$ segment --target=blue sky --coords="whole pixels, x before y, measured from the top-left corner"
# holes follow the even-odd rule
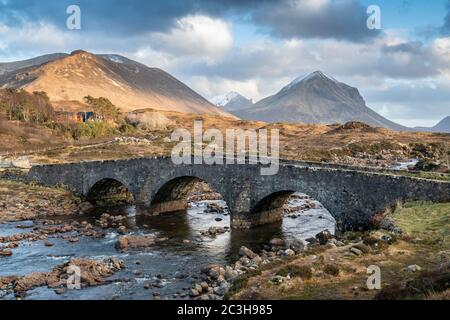
[[[438,24],[444,20],[446,13],[445,6],[446,8],[446,0],[420,0],[416,1],[410,0],[386,0],[380,1],[364,0],[360,2],[366,6],[373,4],[379,5],[382,10],[383,16],[383,28],[406,28],[412,30],[416,27],[424,26],[429,24],[433,25]]]
[[[208,98],[235,90],[254,100],[273,94],[297,77],[319,69],[339,80],[359,88],[368,105],[385,116],[404,125],[432,125],[450,113],[450,0],[282,0],[278,1],[262,0],[167,0],[161,1],[133,0],[125,2],[118,0],[0,0],[0,61],[12,61],[54,52],[68,52],[78,49],[99,53],[118,53],[154,67],[159,67],[171,73]],[[66,8],[73,4],[79,5],[81,12],[81,30],[68,30],[66,26]],[[382,30],[369,30],[366,26],[368,5],[379,5],[381,12]]]

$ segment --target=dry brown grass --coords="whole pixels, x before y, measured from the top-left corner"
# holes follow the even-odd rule
[[[226,129],[278,129],[280,133],[280,156],[285,159],[334,162],[368,166],[386,167],[395,160],[405,160],[412,157],[411,145],[419,142],[426,145],[439,144],[450,151],[450,134],[444,134],[409,132],[396,132],[382,128],[362,127],[348,128],[337,125],[319,125],[276,123],[272,124],[256,121],[245,121],[216,116],[156,111],[149,109],[144,109],[153,114],[157,113],[168,119],[167,126],[158,129],[138,130],[132,133],[132,136],[146,138],[151,136],[152,143],[148,145],[116,145],[112,144],[96,146],[100,142],[111,141],[113,137],[105,137],[94,140],[87,140],[73,141],[53,136],[50,130],[37,127],[26,127],[22,125],[5,122],[1,122],[0,134],[3,138],[0,142],[0,152],[15,150],[24,152],[49,147],[67,147],[50,152],[39,152],[34,154],[41,160],[56,161],[89,160],[162,155],[169,155],[175,143],[169,142],[168,139],[175,128],[184,128],[193,132],[194,120],[202,120],[204,129],[215,128],[225,133]],[[448,156],[442,155],[440,160],[447,161]],[[83,147],[90,144],[94,145],[91,147]]]

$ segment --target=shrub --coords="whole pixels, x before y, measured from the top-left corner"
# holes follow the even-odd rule
[[[325,273],[336,277],[337,276],[339,275],[340,271],[338,267],[336,265],[332,264],[326,264],[323,270]]]
[[[431,160],[431,159],[426,158],[421,160],[415,165],[414,169],[420,171],[434,171],[443,168],[441,165]]]
[[[110,120],[118,124],[123,123],[124,121],[123,116],[119,109],[108,99],[103,97],[95,98],[89,95],[84,98],[85,103],[92,108],[92,111],[102,120]]]
[[[97,121],[81,123],[70,124],[68,127],[71,137],[76,140],[82,138],[97,138],[117,134],[119,133],[116,127],[110,123]]]
[[[310,266],[309,266],[288,265],[283,267],[277,272],[277,275],[285,277],[289,275],[291,277],[299,277],[303,279],[311,279],[312,277],[312,271]]]

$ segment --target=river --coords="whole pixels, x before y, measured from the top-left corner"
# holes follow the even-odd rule
[[[105,212],[126,215],[126,225],[130,234],[153,234],[169,240],[155,244],[150,250],[140,250],[120,252],[115,248],[119,235],[115,229],[108,229],[105,237],[98,239],[87,237],[80,237],[80,242],[72,243],[60,238],[51,239],[54,247],[46,247],[42,241],[30,242],[22,241],[11,257],[0,260],[0,276],[13,275],[22,275],[38,271],[50,271],[53,267],[65,263],[72,257],[80,257],[92,259],[101,259],[113,256],[125,261],[126,268],[116,273],[107,284],[100,286],[68,291],[60,295],[45,287],[36,288],[28,292],[26,299],[90,299],[94,300],[109,299],[153,299],[153,292],[158,292],[162,299],[187,298],[188,289],[194,282],[198,283],[201,278],[201,269],[211,263],[226,264],[233,263],[238,257],[239,248],[244,245],[257,252],[273,238],[282,238],[289,241],[296,239],[303,240],[313,236],[326,229],[334,232],[335,222],[327,210],[317,202],[315,208],[292,213],[284,218],[282,222],[243,231],[232,230],[215,238],[204,237],[200,233],[212,226],[223,227],[230,227],[230,217],[228,213],[204,213],[208,203],[218,201],[201,201],[191,204],[188,211],[151,217],[143,215],[145,210],[130,206],[102,209],[88,216],[65,217],[60,219],[88,220],[93,223],[96,217]],[[36,226],[40,221],[27,222],[0,224],[0,237],[30,231],[30,229],[18,229],[18,225]],[[299,198],[290,198],[288,206],[297,207],[306,200]],[[144,282],[149,282],[157,286],[149,290],[144,288]],[[0,298],[13,299],[13,294],[2,296],[0,291]]]

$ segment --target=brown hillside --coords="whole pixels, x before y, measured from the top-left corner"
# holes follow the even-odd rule
[[[69,56],[54,60],[37,67],[33,67],[17,70],[2,76],[0,80],[0,85],[4,87],[22,88],[30,92],[39,91],[46,91],[56,109],[63,109],[67,110],[78,109],[85,96],[90,95],[94,97],[107,97],[124,112],[132,111],[137,109],[150,108],[161,110],[185,112],[201,114],[213,114],[235,118],[231,115],[214,106],[194,91],[161,69],[151,68],[123,57],[106,55],[100,56],[82,51],[75,51]]]

